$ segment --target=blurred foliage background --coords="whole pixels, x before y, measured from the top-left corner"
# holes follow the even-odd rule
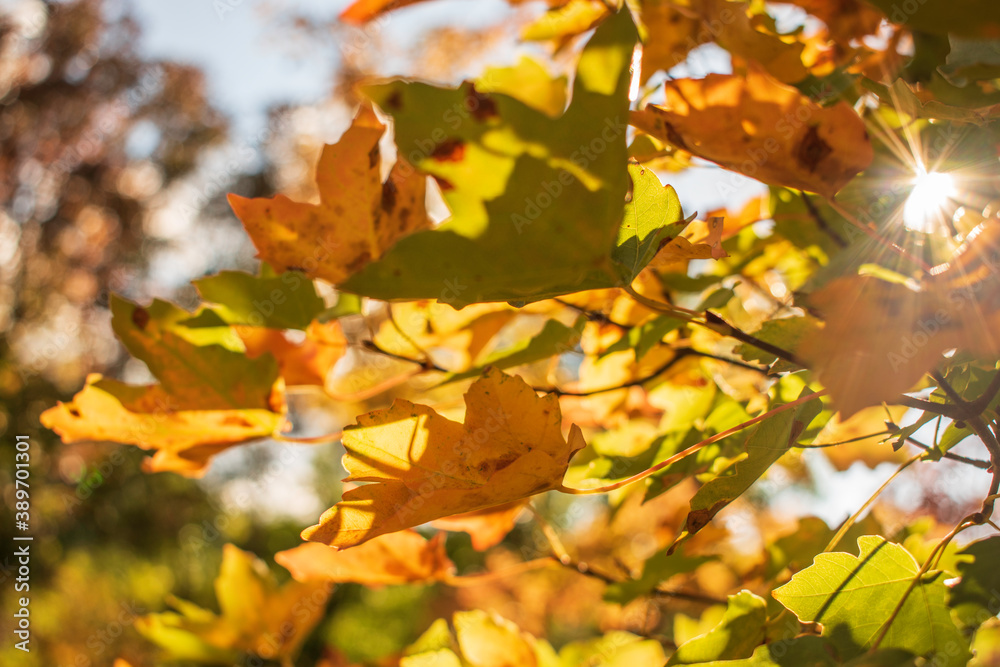
[[[138,615],[162,610],[168,594],[217,610],[213,586],[227,541],[264,558],[282,582],[289,574],[273,564],[273,553],[299,544],[299,531],[339,497],[339,450],[336,446],[255,445],[226,453],[202,481],[140,471],[144,453],[133,447],[61,445],[55,435],[39,427],[39,413],[78,390],[90,371],[140,382],[148,376],[141,364],[129,361],[111,332],[108,301],[111,291],[145,303],[155,295],[189,306],[197,301],[189,280],[225,268],[255,269],[254,250],[224,200],[224,192],[266,197],[279,190],[296,199],[312,194],[311,172],[322,143],[339,135],[353,112],[353,83],[367,74],[407,74],[453,82],[475,71],[488,55],[508,50],[527,12],[516,6],[498,23],[446,25],[415,21],[412,39],[400,45],[375,28],[344,28],[328,14],[299,13],[294,5],[251,7],[252,3],[221,3],[219,30],[228,12],[261,12],[272,38],[334,65],[325,94],[307,104],[280,104],[266,110],[266,128],[251,139],[233,137],[234,118],[217,107],[203,73],[195,66],[141,56],[142,30],[125,2],[0,2],[0,453],[0,480],[6,509],[13,507],[13,435],[32,436],[32,653],[17,652],[10,643],[15,565],[8,551],[1,562],[0,664],[30,667],[90,667],[124,657],[136,666],[155,664],[158,653],[132,627]],[[600,603],[603,584],[568,571],[545,570],[471,589],[405,585],[374,590],[349,585],[337,587],[320,628],[308,639],[299,664],[347,664],[340,659],[387,662],[438,618],[464,608],[491,608],[556,645],[616,628],[660,636],[666,628],[698,623],[706,600],[641,601],[625,606]],[[641,561],[680,526],[693,488],[683,485],[645,505],[623,508],[611,519],[602,501],[593,501],[587,521],[562,520],[583,555],[623,548]],[[735,582],[763,575],[778,556],[763,551],[760,534],[796,530],[795,520],[768,514],[766,488],[737,508],[736,528],[705,530],[702,540],[726,540],[747,557],[700,570],[698,589],[723,597]],[[940,492],[955,485],[956,468],[943,461],[891,498],[869,522],[881,521],[888,536],[937,532],[935,521],[955,521],[979,501]],[[448,554],[465,573],[545,550],[534,524],[521,523],[488,564],[463,533],[449,538]],[[784,471],[806,494],[859,485],[862,499],[888,475],[851,467],[836,484],[835,460],[820,481],[809,467]],[[6,514],[0,525],[0,542],[11,545],[11,521]],[[548,499],[542,511],[562,517],[562,500]],[[906,528],[909,515],[927,514],[924,527]]]

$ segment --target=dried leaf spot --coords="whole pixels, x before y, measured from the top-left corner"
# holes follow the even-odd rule
[[[796,154],[797,161],[810,172],[815,172],[820,162],[833,152],[831,147],[820,137],[816,126],[810,126],[799,144]]]
[[[489,95],[481,93],[475,89],[474,85],[469,88],[465,102],[466,107],[477,121],[484,122],[491,118],[497,117],[498,113],[495,101]]]
[[[397,187],[393,181],[389,180],[383,184],[381,202],[382,209],[387,213],[391,214],[396,205],[397,195]]]
[[[148,311],[144,308],[140,307],[136,307],[132,314],[132,321],[139,330],[144,330],[148,323],[150,318]]]
[[[464,141],[458,138],[452,138],[439,143],[432,152],[431,157],[439,161],[452,161],[457,162],[463,160],[465,149],[465,145]]]

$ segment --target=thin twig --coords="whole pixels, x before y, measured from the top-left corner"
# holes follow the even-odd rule
[[[991,466],[990,462],[978,459],[974,459],[962,456],[949,451],[947,452],[938,452],[945,458],[967,464],[983,470],[989,470]],[[937,450],[937,447],[933,448],[919,442],[911,437],[907,437],[906,441],[915,446],[928,452]]]
[[[557,490],[564,493],[575,495],[600,494],[609,492],[641,480],[698,451],[708,445],[718,441],[756,424],[776,414],[800,405],[813,399],[817,399],[826,394],[828,390],[821,390],[777,407],[743,423],[714,435],[683,450],[661,462],[643,471],[625,479],[605,486],[586,489],[573,488],[560,485]]]
[[[898,255],[913,262],[927,273],[930,272],[931,266],[921,259],[911,254],[903,248],[879,235],[876,231],[856,218],[853,214],[837,202],[832,196],[826,199],[827,204],[852,225],[859,229],[878,243]]]
[[[825,219],[810,198],[808,194],[801,192],[801,198],[805,205],[811,217],[816,223],[819,228],[840,248],[845,248],[849,245],[844,239],[837,234]]]
[[[396,360],[417,364],[421,367],[421,370],[427,371],[448,372],[447,370],[437,365],[427,356],[423,359],[417,359],[405,356],[385,350],[372,340],[363,340],[361,343],[364,348],[368,350]]]
[[[880,495],[896,477],[912,464],[920,460],[925,456],[925,452],[921,452],[906,461],[868,498],[864,504],[841,525],[836,533],[824,549],[824,552],[832,551],[840,542],[861,515]]]

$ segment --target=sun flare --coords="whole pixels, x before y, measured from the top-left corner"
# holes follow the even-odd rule
[[[933,171],[928,172],[921,167],[913,179],[913,188],[905,203],[903,211],[903,221],[906,228],[914,231],[927,232],[932,231],[935,221],[947,214],[946,210],[950,203],[957,195],[957,190],[954,178],[951,174]]]

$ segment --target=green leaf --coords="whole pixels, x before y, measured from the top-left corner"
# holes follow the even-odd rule
[[[959,5],[952,0],[915,0],[911,4],[897,0],[867,0],[872,4],[884,12],[891,22],[904,24],[916,30],[934,34],[944,34],[953,33],[964,36],[992,36],[1000,32],[1000,5],[994,0],[963,0]]]
[[[340,293],[336,304],[320,313],[316,316],[316,320],[323,324],[350,315],[354,315],[361,312],[362,303],[361,298],[356,295],[347,293]]]
[[[844,553],[824,553],[817,556],[813,565],[794,575],[789,583],[775,590],[773,596],[802,621],[822,623],[824,636],[835,646],[841,658],[852,658],[869,649],[918,574],[919,567],[914,559],[902,546],[889,542],[879,536],[865,536],[858,539],[859,557]],[[950,666],[965,665],[971,656],[968,649],[969,644],[953,621],[945,601],[948,590],[939,571],[924,576],[912,589],[879,647],[903,649],[919,656],[932,657],[934,664]]]
[[[217,306],[213,309],[226,323],[281,329],[305,329],[325,307],[323,300],[317,293],[313,282],[299,272],[289,271],[275,277],[254,276],[248,273],[236,271],[225,271],[215,275],[193,281],[202,299]]]
[[[817,400],[807,402],[792,410],[785,410],[762,421],[756,426],[746,442],[746,458],[736,463],[731,473],[718,476],[701,487],[692,498],[690,504],[691,510],[687,518],[684,531],[678,538],[675,545],[701,530],[716,514],[746,491],[760,476],[795,444],[800,433],[822,409],[822,403]]]
[[[691,557],[681,554],[668,555],[665,549],[651,556],[646,562],[640,578],[620,583],[610,584],[606,589],[604,595],[605,601],[624,605],[641,596],[649,594],[659,585],[676,575],[692,572],[704,563],[714,559],[714,557],[695,556]]]
[[[148,307],[139,306],[114,295],[111,300],[112,328],[132,355],[144,362],[172,399],[171,409],[179,410],[270,409],[269,400],[273,384],[278,377],[278,367],[273,357],[265,355],[249,360],[242,351],[242,343],[229,327],[190,329],[181,325],[192,314],[167,302],[156,300]]]
[[[794,352],[804,338],[818,330],[819,325],[816,319],[810,316],[769,320],[757,331],[752,335],[762,341],[788,351]],[[771,372],[777,372],[796,369],[798,367],[779,360],[776,356],[768,352],[763,351],[752,345],[745,343],[736,347],[736,352],[746,361],[757,362],[767,365],[778,363]]]
[[[967,562],[961,562],[957,565],[961,579],[951,590],[948,602],[949,606],[957,612],[957,617],[962,626],[970,630],[976,628],[988,619],[1000,614],[1000,570],[997,566],[1000,561],[1000,537],[991,537],[971,543],[958,552],[959,557],[968,557]]]
[[[692,639],[680,645],[666,665],[690,665],[719,660],[731,660],[751,657],[756,647],[763,642],[765,625],[767,620],[766,603],[763,599],[746,590],[729,597],[724,617],[718,625],[706,634]]]
[[[632,183],[632,198],[626,205],[623,219],[612,256],[624,284],[630,284],[644,267],[653,259],[660,247],[680,234],[686,226],[680,202],[672,186],[663,186],[653,171],[635,163],[629,163],[628,170]]]
[[[656,318],[644,324],[630,328],[622,338],[617,341],[598,356],[600,358],[612,353],[634,348],[636,361],[640,361],[643,357],[659,343],[666,334],[685,325],[685,321],[663,315]]]
[[[484,301],[533,301],[571,292],[615,285],[618,280],[610,255],[621,222],[628,185],[626,141],[629,67],[637,32],[626,10],[601,23],[583,51],[574,81],[572,101],[564,114],[555,119],[503,93],[483,94],[470,82],[457,89],[444,89],[420,83],[399,81],[366,88],[367,95],[394,118],[399,155],[437,179],[453,216],[437,229],[419,232],[405,238],[342,285],[349,292],[385,299],[435,298],[457,307]]]
[[[568,327],[556,320],[547,320],[542,331],[532,338],[488,355],[478,361],[475,367],[460,373],[449,374],[441,385],[482,375],[486,367],[492,366],[502,370],[537,361],[572,350],[579,341],[586,323],[586,318],[580,316],[573,327]]]

